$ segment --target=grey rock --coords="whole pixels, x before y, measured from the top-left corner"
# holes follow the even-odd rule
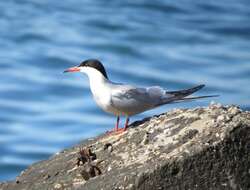
[[[98,190],[127,189],[133,190],[196,189],[231,189],[235,190],[240,189],[250,189],[250,113],[241,111],[237,106],[223,106],[220,104],[212,104],[207,108],[184,109],[177,109],[173,111],[132,123],[128,131],[118,135],[103,135],[90,139],[84,141],[74,147],[64,150],[47,160],[36,163],[32,165],[24,171],[13,181],[0,183],[0,190],[16,190],[27,189],[32,190],[61,189]],[[84,150],[91,149],[91,151],[86,152],[87,159],[79,158],[79,150]]]

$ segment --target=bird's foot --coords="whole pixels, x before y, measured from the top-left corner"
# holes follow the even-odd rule
[[[123,133],[123,132],[127,130],[124,128],[115,129],[117,128],[114,129],[110,131],[107,131],[106,134],[109,135],[114,135]]]

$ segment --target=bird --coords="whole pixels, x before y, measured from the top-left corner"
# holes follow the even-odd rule
[[[80,65],[66,69],[63,73],[72,72],[79,72],[83,73],[87,75],[89,79],[89,83],[93,98],[98,106],[104,111],[112,114],[116,116],[116,123],[114,129],[109,133],[120,133],[126,131],[129,125],[129,120],[131,116],[141,113],[166,104],[182,102],[187,101],[204,98],[217,97],[218,95],[197,96],[193,97],[188,96],[203,88],[206,85],[202,84],[186,89],[173,91],[169,91],[163,88],[158,86],[144,87],[136,87],[136,86],[119,83],[112,82],[109,78],[107,74],[106,70],[100,60],[94,59],[88,59],[81,62]],[[125,116],[126,120],[123,128],[119,128],[119,122],[121,116]]]

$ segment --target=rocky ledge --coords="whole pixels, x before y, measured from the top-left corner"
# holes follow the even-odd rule
[[[0,184],[0,189],[5,190],[25,189],[29,190],[34,189],[55,189],[108,190],[121,190],[125,189],[136,190],[193,189],[250,189],[250,112],[244,112],[235,106],[225,106],[214,104],[206,108],[184,109],[178,109],[133,123],[130,127],[128,131],[118,135],[102,135],[93,139],[88,139],[72,148],[67,149],[54,155],[50,159],[36,163],[32,165],[18,176],[15,181],[5,182]]]

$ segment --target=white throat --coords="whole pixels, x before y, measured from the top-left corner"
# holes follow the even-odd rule
[[[86,73],[89,79],[90,87],[90,88],[93,95],[94,99],[99,106],[103,109],[106,110],[107,107],[109,106],[111,99],[110,83],[108,79],[105,78],[102,74],[102,73],[95,69],[90,67],[82,67],[80,71],[81,72]]]
[[[104,83],[109,83],[108,79],[105,78],[101,72],[93,68],[89,67],[82,67],[80,71],[81,72],[87,74],[87,75],[89,79],[90,87],[93,94],[93,90],[104,85],[106,84]]]

